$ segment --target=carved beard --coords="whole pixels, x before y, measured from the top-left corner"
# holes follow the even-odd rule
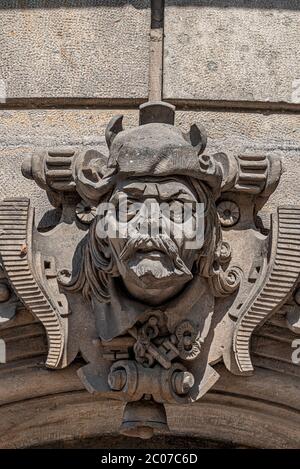
[[[153,289],[164,286],[174,285],[174,282],[185,283],[194,277],[180,256],[178,248],[171,238],[164,234],[157,237],[152,237],[140,234],[129,238],[120,254],[120,259],[127,267],[127,271],[133,280],[139,279],[144,287]]]

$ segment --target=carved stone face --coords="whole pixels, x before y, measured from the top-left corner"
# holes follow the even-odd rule
[[[185,284],[193,278],[193,266],[199,253],[199,245],[192,249],[188,248],[186,243],[194,237],[198,214],[196,208],[198,202],[196,192],[185,177],[167,178],[150,178],[144,179],[138,178],[124,179],[118,183],[110,199],[115,209],[115,217],[108,217],[110,228],[116,223],[123,228],[123,237],[109,237],[109,242],[114,260],[117,266],[125,286],[131,295],[150,304],[160,304],[173,296],[181,290]]]

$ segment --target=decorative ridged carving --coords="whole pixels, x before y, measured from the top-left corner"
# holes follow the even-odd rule
[[[3,266],[10,281],[18,296],[23,302],[42,323],[47,331],[49,348],[46,365],[53,368],[57,367],[61,359],[64,345],[62,326],[57,312],[55,308],[43,292],[35,279],[30,261],[31,245],[31,230],[29,200],[24,198],[6,199],[0,204],[0,253]]]
[[[224,272],[222,269],[219,270],[218,275],[214,276],[210,281],[210,283],[213,287],[217,297],[221,297],[226,296],[236,291],[240,284],[242,276],[242,270],[234,266]]]
[[[46,164],[45,169],[46,179],[48,183],[52,189],[66,191],[70,191],[74,190],[75,185],[73,181],[72,172],[72,159],[75,153],[74,151],[70,151],[66,150],[65,151],[59,150],[61,151],[48,151],[45,162]]]
[[[272,242],[272,251],[270,257],[270,264],[265,276],[265,280],[258,290],[255,291],[255,295],[245,304],[235,331],[233,345],[237,363],[241,372],[252,372],[253,368],[250,356],[250,342],[251,336],[255,328],[263,323],[286,299],[298,278],[300,270],[300,208],[294,207],[279,207],[277,217],[275,216],[273,230],[274,238]]]
[[[261,192],[265,185],[268,175],[268,158],[264,155],[238,155],[239,169],[239,176],[235,186],[235,189],[241,192],[245,192],[253,194],[257,194]]]

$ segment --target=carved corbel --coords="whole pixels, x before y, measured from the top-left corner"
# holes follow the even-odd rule
[[[270,216],[263,209],[265,203],[278,184],[281,172],[281,160],[273,155],[234,155],[225,151],[214,154],[204,153],[207,142],[204,128],[197,123],[186,134],[174,126],[175,107],[169,104],[156,102],[143,104],[140,109],[140,126],[132,129],[122,129],[122,116],[116,116],[108,125],[105,136],[109,154],[92,149],[81,151],[75,149],[42,151],[23,162],[23,175],[33,179],[46,192],[52,205],[62,207],[62,217],[57,226],[43,234],[35,227],[33,213],[28,199],[8,199],[0,204],[1,233],[0,240],[0,254],[6,280],[23,303],[43,324],[47,333],[49,350],[46,366],[56,368],[67,366],[80,351],[86,364],[77,372],[87,389],[102,396],[127,402],[121,432],[148,438],[156,428],[167,428],[164,403],[187,404],[196,401],[212,387],[219,376],[213,365],[222,360],[232,373],[247,375],[253,371],[251,359],[251,335],[294,294],[300,271],[300,209],[296,207],[281,207]],[[202,204],[203,236],[193,249],[187,247],[186,241],[191,239],[191,233],[176,238],[174,226],[182,223],[179,210],[187,200],[192,207]],[[129,200],[124,223],[128,229],[123,237],[104,230],[103,226],[114,227],[122,212],[120,202],[124,194]],[[156,236],[141,230],[152,221],[145,208],[149,202],[153,203],[162,223]],[[160,204],[167,201],[175,208],[173,212],[163,212]],[[289,317],[292,327],[298,330],[300,321]],[[199,221],[201,215],[193,208],[192,220]]]

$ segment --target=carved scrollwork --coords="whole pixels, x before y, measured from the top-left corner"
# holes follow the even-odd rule
[[[176,336],[178,340],[177,346],[179,353],[180,358],[184,360],[193,360],[200,354],[201,348],[201,342],[202,342],[199,331],[197,329],[190,321],[184,321],[178,325],[175,332]]]
[[[218,204],[217,208],[220,221],[222,226],[226,227],[230,227],[235,225],[238,221],[240,216],[240,211],[238,205],[232,201],[228,201],[224,200]]]
[[[229,270],[224,271],[220,268],[216,276],[212,276],[211,282],[213,286],[215,292],[218,297],[226,296],[236,291],[239,286],[241,282],[242,276],[242,270],[238,267],[232,267],[228,269]]]
[[[82,201],[76,205],[76,216],[82,223],[90,225],[92,222],[95,218],[96,214],[96,207],[91,206],[83,201]]]

